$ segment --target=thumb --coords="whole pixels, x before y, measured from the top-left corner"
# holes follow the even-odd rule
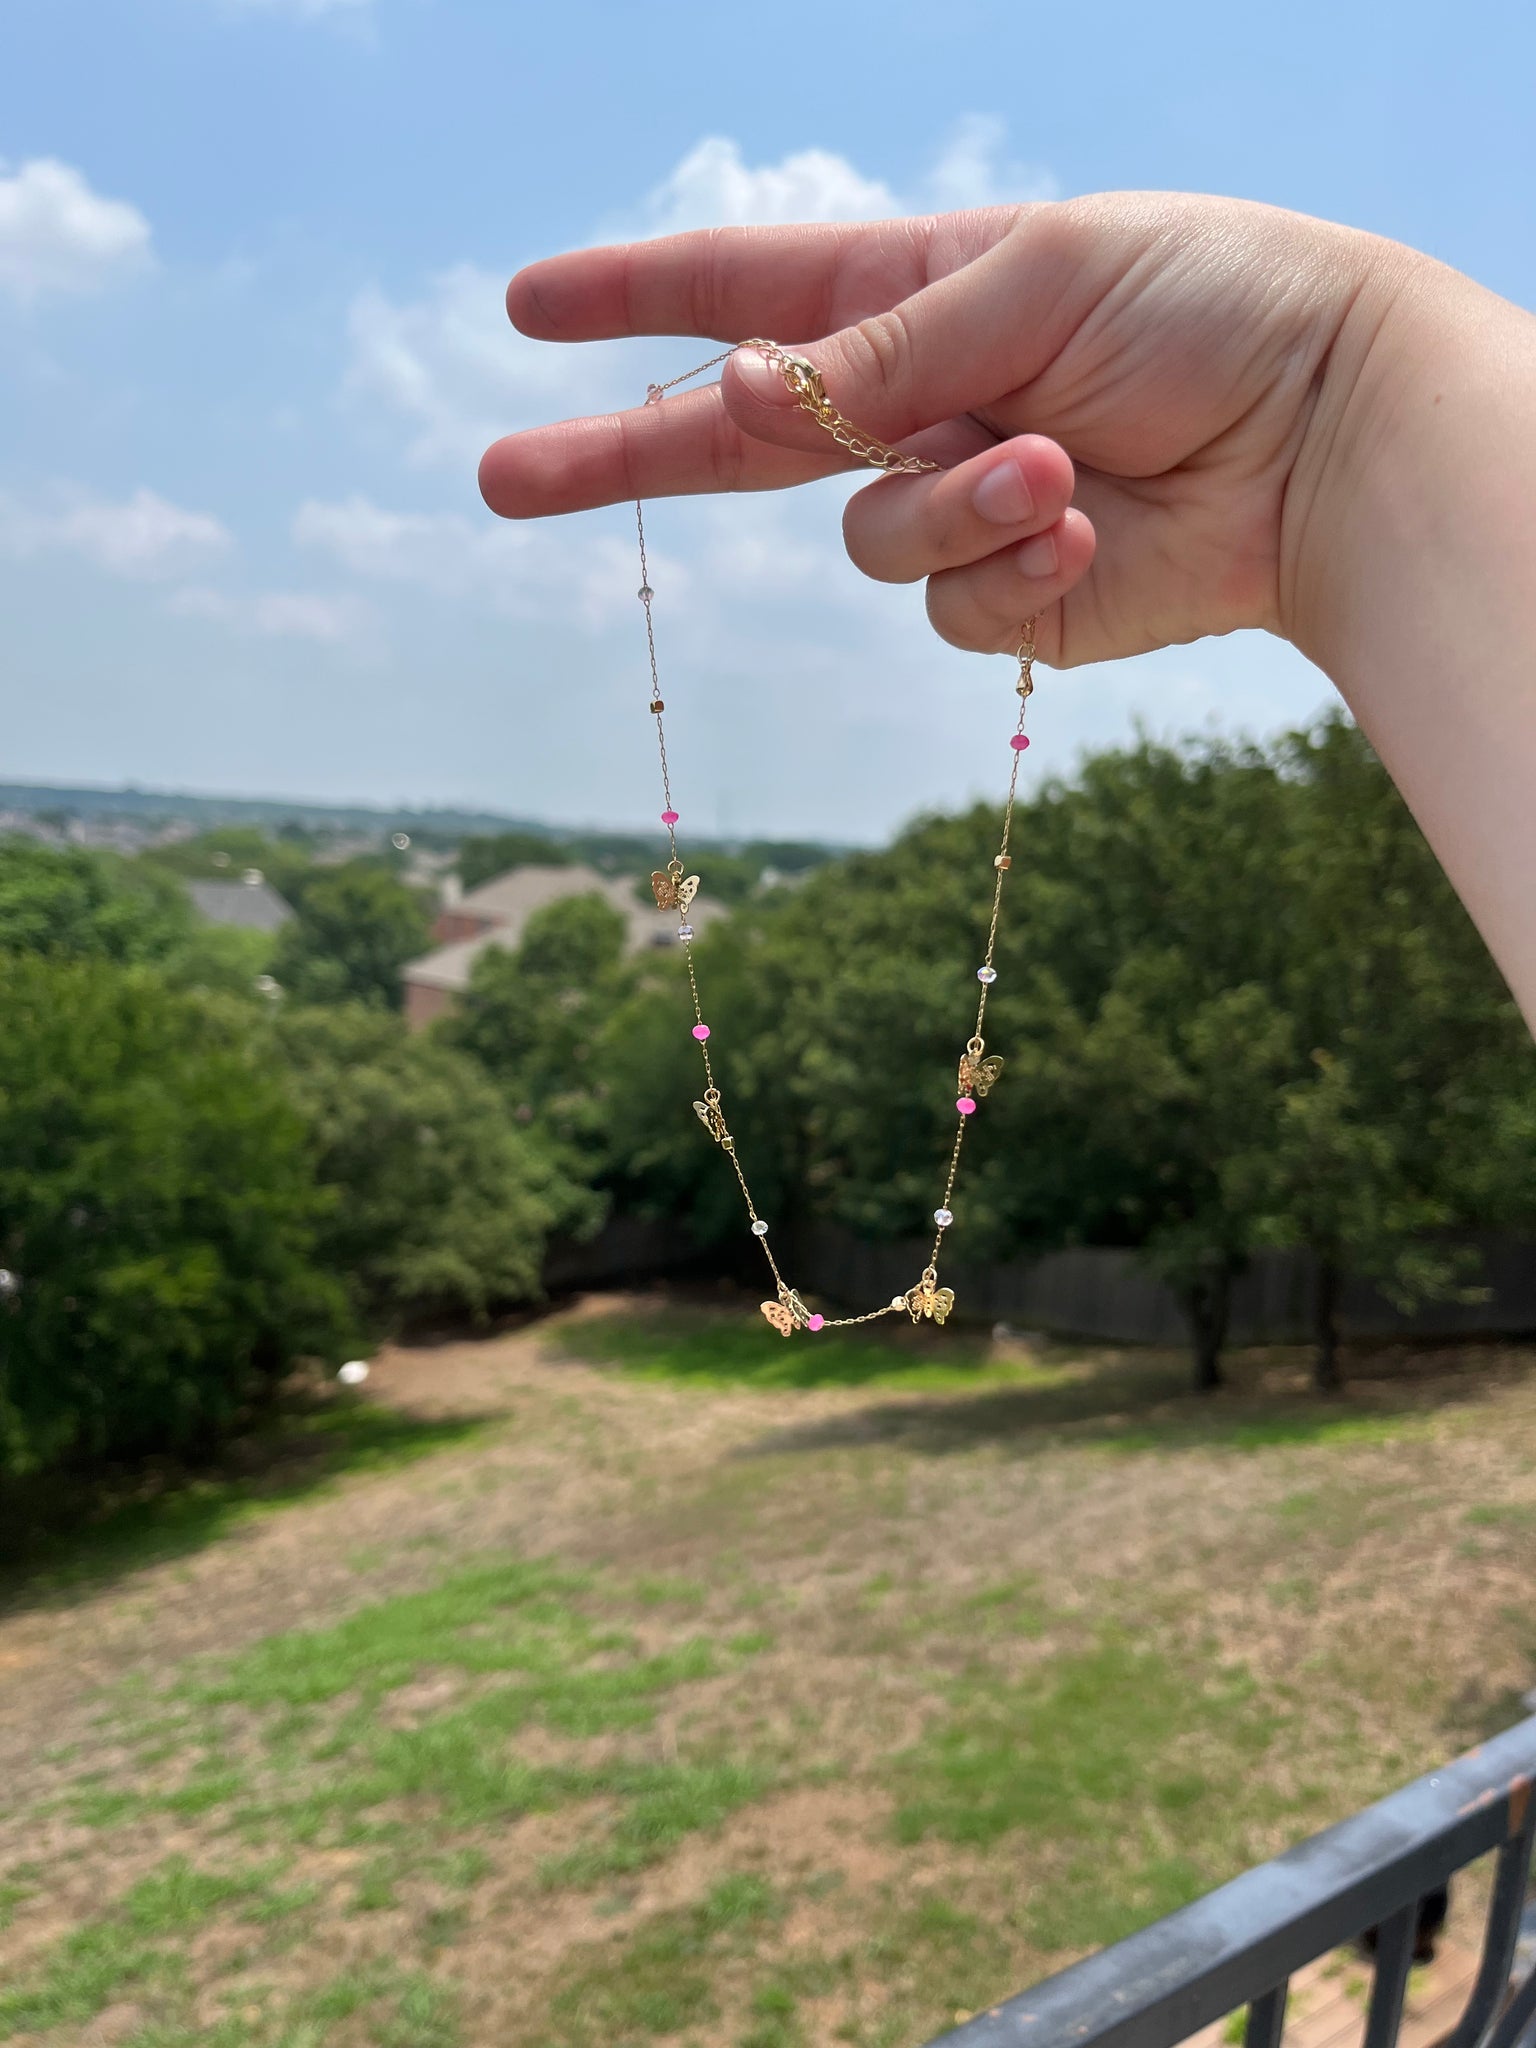
[[[1031,315],[1043,295],[1030,275],[1029,251],[1019,244],[1033,225],[1027,216],[992,248],[966,266],[924,287],[893,307],[799,349],[780,338],[780,345],[816,367],[829,402],[860,430],[894,441],[988,405],[1039,373],[1058,344]],[[720,384],[725,408],[737,426],[758,440],[824,453],[829,449],[826,430],[802,407],[781,369],[744,344],[727,364]]]

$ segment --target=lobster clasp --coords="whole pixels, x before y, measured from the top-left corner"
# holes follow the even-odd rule
[[[827,403],[822,376],[815,366],[802,357],[785,352],[783,357],[785,381],[790,391],[801,404],[819,411]]]

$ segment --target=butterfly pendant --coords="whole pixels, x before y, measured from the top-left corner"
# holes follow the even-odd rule
[[[651,883],[657,907],[663,910],[674,909],[686,914],[699,889],[701,879],[697,876],[682,877],[667,870],[652,872]]]
[[[693,1104],[694,1111],[711,1138],[720,1143],[727,1137],[728,1133],[723,1113],[718,1103],[705,1100],[695,1100]]]
[[[805,1327],[809,1320],[809,1312],[796,1290],[784,1287],[778,1300],[759,1304],[761,1312],[771,1325],[785,1337],[790,1336],[796,1329]]]
[[[914,1325],[926,1317],[942,1327],[952,1309],[955,1298],[953,1289],[937,1287],[934,1274],[925,1272],[920,1283],[905,1295],[906,1304]]]
[[[1000,1056],[977,1057],[967,1052],[962,1055],[959,1063],[958,1078],[960,1093],[978,1099],[984,1098],[999,1078],[1004,1063]]]

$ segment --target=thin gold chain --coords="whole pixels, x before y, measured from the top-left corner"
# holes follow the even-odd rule
[[[934,1213],[936,1232],[927,1265],[917,1285],[864,1314],[835,1318],[812,1315],[783,1277],[727,1125],[709,1051],[710,1028],[705,1022],[692,949],[694,933],[687,917],[697,880],[683,897],[683,865],[677,847],[678,816],[673,799],[667,750],[642,502],[637,499],[635,509],[651,693],[649,708],[655,720],[669,849],[669,866],[651,877],[659,905],[677,908],[695,1023],[692,1029],[702,1057],[707,1089],[695,1108],[708,1133],[724,1150],[741,1189],[753,1231],[763,1251],[775,1283],[776,1301],[763,1304],[764,1312],[787,1336],[797,1329],[849,1328],[902,1312],[943,1323],[954,1301],[951,1290],[938,1288],[938,1264],[945,1234],[953,1222],[950,1206],[969,1120],[1001,1071],[1001,1059],[986,1059],[983,1029],[989,992],[996,979],[994,960],[1005,879],[1011,865],[1010,842],[1021,758],[1029,743],[1024,727],[1035,656],[1035,619],[1024,621],[1017,649],[1019,710],[1011,742],[1012,762],[995,871],[984,957],[976,973],[980,986],[974,1029],[958,1065],[957,1122],[941,1201]],[[942,466],[863,433],[828,400],[820,373],[811,363],[768,340],[754,339],[728,348],[691,370],[647,388],[646,405],[659,404],[666,394],[749,348],[780,373],[797,404],[852,457],[889,475],[935,472]]]

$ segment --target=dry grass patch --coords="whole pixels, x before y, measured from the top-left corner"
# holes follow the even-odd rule
[[[457,1433],[210,1527],[202,1544],[54,1583],[0,1622],[9,1707],[0,1864],[0,2037],[55,2048],[93,2038],[152,2048],[451,2048],[494,2038],[516,2048],[725,2043],[734,2048],[896,2048],[1162,1910],[1430,1764],[1511,1713],[1536,1664],[1527,1600],[1536,1532],[1536,1389],[1529,1352],[1364,1358],[1344,1402],[1313,1401],[1294,1355],[1251,1357],[1212,1402],[1183,1393],[1183,1361],[953,1342],[816,1349],[682,1303],[601,1305],[501,1339],[386,1355],[369,1392],[404,1432],[446,1416]]]

